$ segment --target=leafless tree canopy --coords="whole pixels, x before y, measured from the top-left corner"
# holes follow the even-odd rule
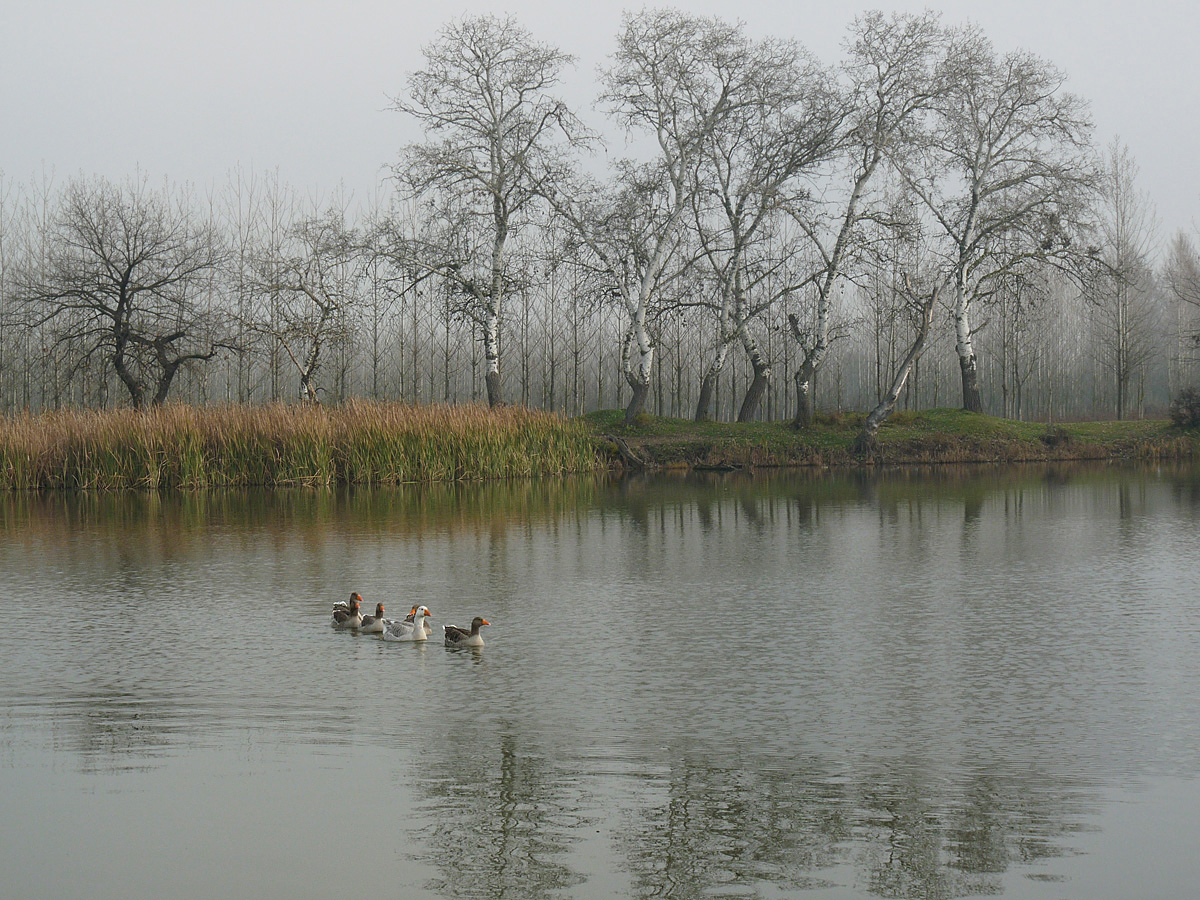
[[[69,365],[78,367],[99,359],[112,368],[134,406],[164,402],[182,365],[213,359],[224,344],[222,315],[213,311],[212,285],[224,255],[215,229],[191,215],[181,199],[150,188],[144,178],[121,185],[82,179],[71,182],[63,191],[53,214],[14,272],[13,298],[26,310],[27,327],[43,329],[54,346],[71,348]]]
[[[429,141],[408,147],[396,172],[401,184],[416,197],[431,197],[444,208],[447,227],[426,231],[428,240],[418,245],[397,245],[392,249],[411,264],[425,267],[451,281],[464,300],[461,310],[479,329],[487,364],[486,380],[490,405],[502,403],[500,371],[500,327],[512,281],[507,258],[514,233],[529,221],[534,204],[566,176],[566,147],[584,139],[582,127],[563,101],[554,96],[562,70],[574,60],[554,47],[538,42],[513,19],[485,16],[452,22],[425,51],[426,67],[409,77],[410,99],[397,99],[395,107],[424,125]]]
[[[996,47],[979,28],[945,23],[935,14],[866,13],[850,22],[841,49],[806,47],[786,37],[756,38],[742,24],[668,8],[626,13],[595,83],[595,110],[571,110],[561,92],[575,60],[510,17],[463,16],[434,35],[391,104],[422,135],[402,150],[373,198],[303,195],[268,173],[232,171],[227,184],[205,190],[85,177],[24,183],[0,176],[0,409],[292,400],[338,402],[356,396],[424,402],[519,402],[574,414],[610,407],[697,418],[786,419],[806,427],[821,410],[872,410],[876,424],[893,409],[954,405],[1024,418],[1161,415],[1178,391],[1196,382],[1200,351],[1200,267],[1195,234],[1179,233],[1161,247],[1150,200],[1137,187],[1137,164],[1122,144],[1096,149],[1087,102],[1065,89],[1065,72],[1026,51]]]

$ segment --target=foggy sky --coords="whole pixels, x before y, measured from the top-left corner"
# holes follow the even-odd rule
[[[221,189],[231,169],[277,170],[284,181],[317,197],[343,184],[361,199],[375,192],[402,145],[420,137],[403,115],[389,110],[390,98],[403,94],[406,74],[422,64],[421,49],[448,19],[467,13],[511,13],[540,40],[551,42],[579,58],[563,92],[593,126],[604,127],[602,116],[591,110],[596,70],[613,48],[623,9],[641,9],[641,4],[599,0],[573,4],[543,0],[456,3],[350,0],[336,3],[224,0],[169,3],[162,0],[40,0],[34,3],[8,3],[0,17],[0,172],[10,181],[53,179],[58,185],[79,172],[121,179],[139,170],[153,177]],[[693,1],[659,4],[745,22],[751,34],[796,38],[826,63],[836,62],[847,23],[864,9],[942,11],[944,24],[977,23],[1001,52],[1023,47],[1051,61],[1071,77],[1067,87],[1090,101],[1101,146],[1119,134],[1141,165],[1140,185],[1157,207],[1162,243],[1176,230],[1200,228],[1200,48],[1200,5],[1193,0],[1145,0],[1141,3],[1094,0],[832,4],[824,0],[748,0],[735,4]]]

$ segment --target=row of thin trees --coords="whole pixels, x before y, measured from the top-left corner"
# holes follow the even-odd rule
[[[574,60],[508,18],[470,17],[449,23],[429,46],[394,108],[422,127],[425,140],[407,147],[374,198],[303,197],[270,173],[234,171],[224,186],[208,188],[84,177],[22,185],[0,177],[0,410],[187,402],[340,401],[356,396],[423,402],[516,402],[573,413],[614,406],[675,416],[811,421],[816,409],[869,409],[874,428],[896,407],[957,406],[1023,418],[1141,415],[1162,410],[1176,389],[1193,381],[1200,278],[1195,242],[1181,233],[1163,250],[1130,153],[1119,141],[1096,149],[1086,105],[1051,64],[1022,51],[1001,53],[974,27],[946,27],[935,16],[866,14],[849,25],[842,60],[827,66],[793,40],[752,38],[741,26],[664,8],[626,15],[609,63],[598,75],[598,107],[624,138],[605,140],[559,97],[560,78]],[[598,160],[629,152],[602,171]]]

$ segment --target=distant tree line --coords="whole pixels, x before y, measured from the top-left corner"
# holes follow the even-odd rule
[[[1180,232],[1161,247],[1150,199],[1137,188],[1137,164],[1120,140],[1096,148],[1088,109],[1053,65],[1024,51],[1001,52],[974,26],[945,26],[936,15],[866,13],[849,24],[842,59],[828,66],[793,40],[753,38],[744,26],[669,8],[626,14],[597,87],[598,107],[617,138],[607,141],[560,98],[560,80],[574,59],[507,18],[467,17],[449,23],[428,46],[393,108],[422,127],[425,139],[405,148],[373,198],[305,198],[272,173],[232,171],[226,184],[203,191],[138,175],[117,184],[94,176],[20,184],[0,175],[0,411],[165,403],[340,402],[350,397],[527,405],[578,414],[600,406],[701,419],[787,419],[804,428],[818,410],[869,409],[876,428],[893,409],[954,405],[1023,419],[1164,414],[1171,397],[1195,381],[1200,322],[1200,261],[1194,236]]]

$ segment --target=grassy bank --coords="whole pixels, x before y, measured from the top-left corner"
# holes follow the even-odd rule
[[[897,413],[879,430],[880,457],[870,462],[895,465],[1107,459],[1193,458],[1200,450],[1200,436],[1194,431],[1182,431],[1165,420],[1066,423],[1054,425],[1016,421],[950,409]],[[809,430],[797,432],[786,422],[737,424],[649,418],[627,428],[619,411],[601,411],[585,417],[591,427],[609,443],[608,454],[621,459],[627,449],[635,458],[625,460],[626,465],[646,464],[650,467],[744,468],[749,467],[862,465],[865,461],[850,451],[865,414],[822,415]]]
[[[12,490],[77,489],[160,489],[263,485],[271,487],[300,485],[383,484],[517,477],[591,470],[596,467],[595,444],[585,424],[512,406],[494,412],[481,407],[352,403],[340,408],[281,405],[203,409],[175,406],[146,411],[64,412],[0,419],[0,488]]]
[[[65,412],[0,419],[0,490],[97,490],[443,482],[552,475],[609,468],[734,468],[863,465],[850,449],[862,423],[862,415],[823,416],[809,431],[797,432],[786,423],[705,423],[650,417],[626,428],[621,411],[601,411],[575,420],[515,407],[491,411],[483,407],[354,403],[338,408],[277,405],[204,409],[176,406],[150,411]],[[1163,421],[1095,422],[1048,426],[944,409],[898,414],[880,430],[881,457],[870,462],[894,465],[1104,459],[1194,458],[1200,448],[1200,437]]]

